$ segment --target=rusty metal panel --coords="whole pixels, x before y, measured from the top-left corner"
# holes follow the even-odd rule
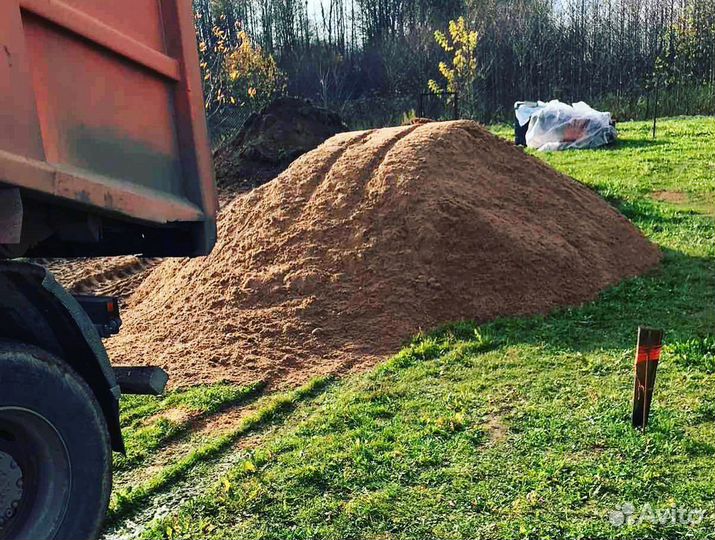
[[[38,159],[44,159],[43,149],[32,88],[32,81],[26,46],[22,30],[20,10],[16,2],[0,0],[0,150]]]
[[[103,50],[36,17],[24,16],[24,24],[38,100],[39,117],[49,163],[73,166],[91,173],[117,178],[176,195],[183,195],[183,179],[174,113],[173,82],[121,58],[105,54]]]
[[[90,213],[104,213],[158,224],[196,222],[198,231],[210,231],[218,207],[204,113],[193,19],[190,0],[126,0],[111,2],[104,0],[0,0],[0,182],[48,196],[59,205],[63,200]]]
[[[93,17],[82,11],[73,8],[61,0],[54,0],[50,3],[46,0],[19,0],[20,5],[25,12],[33,14],[57,26],[67,32],[71,32],[91,42],[128,59],[175,80],[179,80],[181,69],[180,59],[169,57],[158,50],[146,45]],[[168,36],[174,31],[169,28],[164,28]],[[183,4],[184,0],[172,0]],[[133,16],[126,19],[132,21]]]
[[[164,35],[160,0],[123,0],[119,1],[77,0],[64,0],[65,5],[78,10],[116,30],[158,51],[165,52]]]

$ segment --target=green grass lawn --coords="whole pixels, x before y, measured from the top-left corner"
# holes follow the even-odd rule
[[[680,210],[691,210],[715,216],[715,117],[690,117],[658,121],[657,139],[652,139],[652,122],[631,122],[618,124],[619,142],[612,147],[591,151],[544,153],[537,153],[557,169],[595,188],[605,196],[626,197],[633,201],[648,199],[655,193],[665,191],[682,195],[683,201],[676,205]],[[513,127],[499,126],[493,130],[499,135],[513,140]]]
[[[322,386],[316,397],[298,404],[290,418],[265,435],[230,472],[216,479],[212,487],[145,531],[146,538],[274,538],[279,539],[408,538],[715,538],[715,125],[712,117],[662,120],[657,141],[651,140],[647,122],[620,125],[621,142],[609,149],[539,155],[560,170],[598,190],[665,251],[661,269],[604,292],[597,302],[544,317],[499,320],[482,327],[463,322],[419,338],[374,371]],[[667,345],[661,362],[649,430],[644,435],[630,428],[634,346],[638,324],[665,328]],[[633,523],[615,527],[608,515],[626,504],[634,505]],[[682,524],[672,510],[705,511],[701,523]],[[496,132],[509,138],[511,132],[503,127]]]

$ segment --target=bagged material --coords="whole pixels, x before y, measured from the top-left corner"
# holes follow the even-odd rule
[[[611,122],[611,113],[596,111],[584,102],[579,102],[570,106],[557,100],[545,104],[539,103],[539,106],[532,109],[526,138],[527,146],[542,151],[553,151],[569,149],[580,149],[595,148],[615,142],[618,133]]]
[[[514,110],[515,108],[515,113],[519,126],[524,126],[528,124],[532,116],[533,116],[539,111],[546,107],[546,103],[542,101],[533,102],[531,101],[520,101],[515,103]]]
[[[546,105],[544,102],[517,101],[514,105],[515,115],[516,117],[514,125],[514,141],[516,146],[526,146],[526,135],[531,117],[538,110]]]

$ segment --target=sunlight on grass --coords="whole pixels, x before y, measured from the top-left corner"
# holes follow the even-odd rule
[[[661,269],[606,290],[596,302],[543,317],[498,320],[480,327],[465,321],[419,337],[374,371],[335,383],[308,408],[297,408],[295,420],[268,436],[238,468],[216,482],[216,486],[146,532],[147,538],[557,538],[712,538],[711,519],[691,528],[679,523],[655,524],[648,522],[617,528],[609,522],[608,513],[628,502],[638,507],[700,509],[715,517],[715,425],[713,352],[715,319],[715,219],[706,211],[715,194],[715,120],[707,118],[661,120],[657,141],[649,139],[649,123],[620,124],[621,141],[615,148],[538,156],[600,192],[665,252]],[[644,435],[630,428],[633,352],[638,324],[665,327],[667,346],[661,363],[649,431]],[[687,204],[672,204],[652,197],[657,190],[687,193]],[[499,135],[511,136],[509,128],[498,128]]]

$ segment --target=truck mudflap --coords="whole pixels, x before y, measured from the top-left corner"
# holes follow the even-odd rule
[[[115,451],[124,452],[124,445],[119,422],[119,400],[121,392],[107,354],[95,326],[78,302],[56,281],[52,274],[43,267],[24,260],[0,261],[0,337],[40,347],[64,360],[82,376],[94,392],[102,408],[111,438],[112,447]]]

